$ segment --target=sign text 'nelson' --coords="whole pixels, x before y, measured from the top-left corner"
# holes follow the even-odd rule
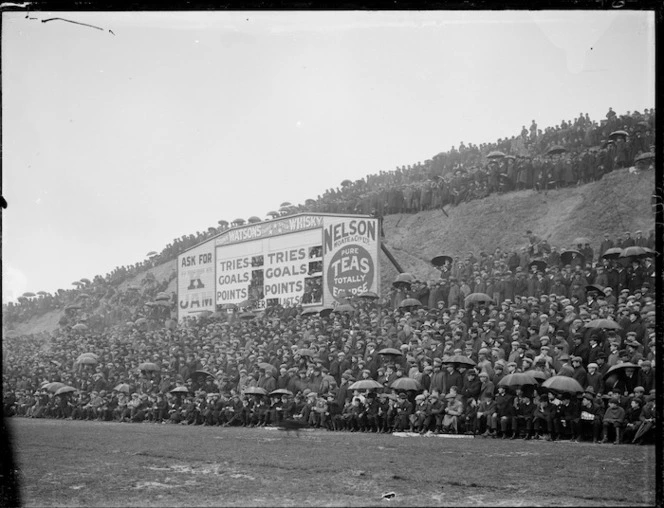
[[[376,221],[360,220],[350,220],[350,221],[328,226],[325,230],[324,235],[324,245],[327,252],[348,242],[355,242],[368,243],[376,240]]]

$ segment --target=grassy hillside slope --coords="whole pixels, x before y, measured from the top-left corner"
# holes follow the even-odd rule
[[[604,233],[608,232],[611,236],[641,229],[646,237],[654,226],[654,217],[651,206],[651,196],[654,192],[655,180],[653,172],[630,173],[626,170],[619,170],[608,175],[598,182],[576,187],[540,193],[531,190],[491,196],[487,198],[446,208],[449,218],[440,210],[427,211],[417,214],[401,214],[388,216],[384,218],[385,243],[404,270],[412,273],[421,279],[437,276],[437,271],[428,263],[431,258],[440,254],[464,257],[468,252],[493,251],[497,248],[512,249],[528,244],[524,232],[529,229],[561,250],[570,246],[571,241],[578,236],[586,236],[593,240],[593,248],[597,249]],[[63,311],[54,311],[16,326],[16,331],[22,334],[54,330]],[[399,274],[385,254],[380,252],[381,287],[384,291]],[[150,269],[158,281],[166,280],[177,267],[173,260]],[[123,291],[130,285],[139,285],[146,272],[142,272],[119,285]],[[168,292],[176,290],[176,279],[169,284]]]

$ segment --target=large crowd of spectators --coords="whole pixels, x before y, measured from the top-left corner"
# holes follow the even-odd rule
[[[298,206],[290,205],[272,213],[272,217],[304,212],[373,214],[380,217],[396,213],[412,213],[485,197],[492,193],[523,189],[545,190],[595,181],[614,169],[627,167],[641,154],[654,151],[655,108],[618,115],[610,107],[605,119],[598,123],[582,113],[576,118],[541,130],[533,119],[528,129],[524,124],[519,135],[479,145],[463,143],[426,161],[370,175],[354,182],[346,179],[338,189],[328,189],[325,193]],[[93,293],[92,303],[123,282],[150,268],[174,259],[182,252],[244,221],[237,219],[232,222],[220,220],[217,226],[175,239],[159,252],[153,252],[149,258],[131,265],[118,267],[103,277],[98,275],[82,289]],[[19,298],[16,303],[2,304],[6,328],[11,329],[13,323],[76,303],[80,288]],[[566,151],[560,155],[547,156],[547,151],[554,146],[561,147]],[[488,154],[501,151],[506,157],[487,159]],[[628,135],[610,138],[610,133],[624,130]]]
[[[193,425],[263,426],[292,421],[333,431],[366,432],[448,432],[490,437],[627,443],[652,441],[655,430],[655,274],[651,258],[595,259],[588,250],[565,263],[530,231],[529,246],[515,256],[498,250],[441,266],[439,279],[398,284],[380,300],[351,298],[352,311],[305,315],[300,307],[271,306],[258,316],[220,311],[176,324],[163,315],[151,314],[141,300],[125,301],[126,294],[107,304],[111,313],[126,306],[137,321],[101,327],[98,331],[64,326],[49,337],[12,337],[3,342],[3,409],[6,416]],[[556,375],[576,379],[584,392],[546,390],[541,382]],[[503,387],[502,378],[513,373],[526,373],[541,380]],[[492,300],[474,304],[465,298],[474,292],[488,294]],[[376,381],[374,389],[350,389],[354,381]],[[592,327],[587,324],[598,319],[608,320],[610,327]],[[71,387],[69,393],[55,394],[60,386]],[[389,355],[379,353],[386,348],[397,350]],[[623,248],[635,240],[624,238]]]

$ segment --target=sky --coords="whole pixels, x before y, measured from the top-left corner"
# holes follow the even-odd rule
[[[462,142],[478,144],[517,134],[534,119],[541,128],[572,119],[582,112],[599,121],[611,106],[618,114],[654,107],[654,15],[645,11],[393,12],[111,12],[29,12],[5,12],[2,16],[2,194],[10,205],[2,213],[2,250],[3,304],[25,293],[72,288],[71,281],[103,275],[117,267],[144,260],[148,251],[159,251],[176,237],[204,230],[222,220],[263,216],[285,201],[299,204],[349,180],[419,162]],[[53,16],[96,26],[100,29],[57,20],[42,23]]]

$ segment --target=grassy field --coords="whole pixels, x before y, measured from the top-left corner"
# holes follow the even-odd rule
[[[21,495],[24,506],[461,506],[654,506],[655,502],[655,448],[651,446],[619,446],[584,443],[417,437],[303,430],[298,436],[273,429],[225,428],[143,424],[128,424],[11,418],[7,420],[12,431],[21,482]],[[389,492],[396,494],[388,500],[382,495]]]

